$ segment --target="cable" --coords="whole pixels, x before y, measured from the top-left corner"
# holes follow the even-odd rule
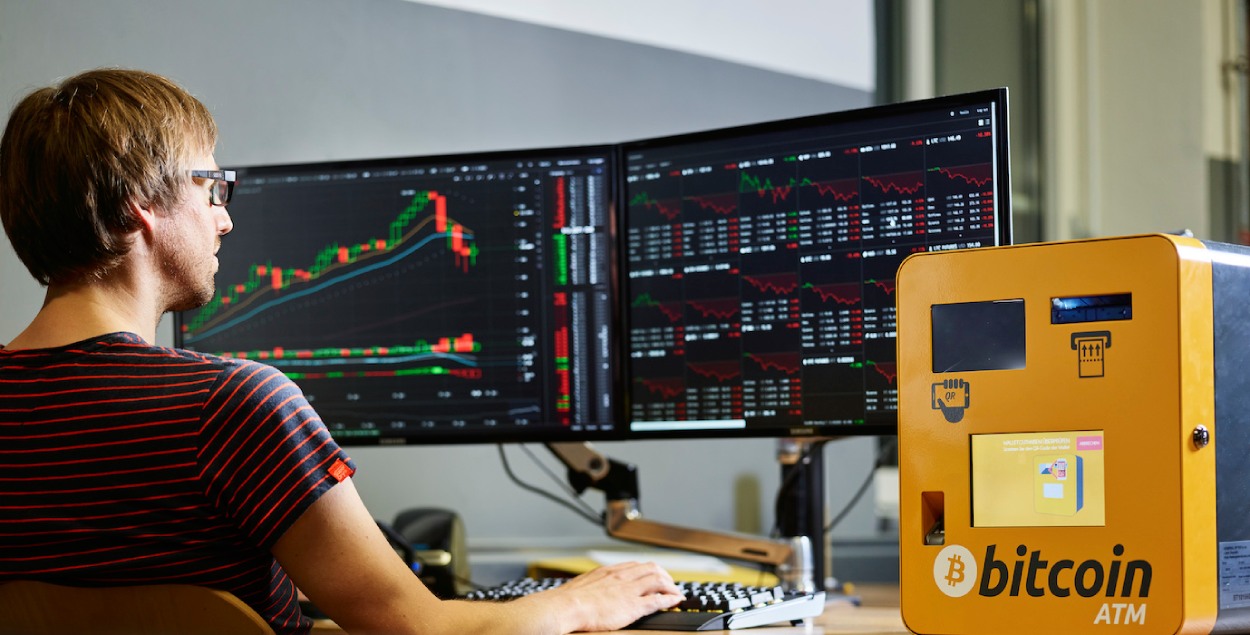
[[[497,447],[505,472],[513,482],[523,489],[539,495],[567,508],[597,526],[602,526],[603,522],[601,519],[546,491],[524,482],[514,474],[508,461],[502,444],[498,444]]]
[[[824,528],[824,533],[826,537],[830,534],[834,527],[840,523],[857,503],[872,483],[876,470],[882,466],[886,457],[891,453],[896,443],[896,439],[891,439],[882,446],[866,478],[854,495],[842,509]]]
[[[550,477],[557,485],[564,490],[571,500],[575,502],[588,514],[596,517],[599,513],[590,505],[580,498],[579,493],[570,485],[566,479],[557,474],[553,471],[535,455],[529,447],[525,445],[520,445],[520,447],[540,469]]]

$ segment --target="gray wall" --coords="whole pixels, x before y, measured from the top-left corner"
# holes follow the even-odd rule
[[[872,98],[864,91],[672,51],[397,0],[223,0],[207,4],[185,0],[0,0],[0,112],[5,113],[27,91],[84,69],[102,66],[139,67],[171,76],[207,104],[223,130],[216,158],[224,167],[232,166],[609,142],[863,106]],[[420,505],[450,506],[464,514],[471,546],[587,543],[601,540],[601,531],[568,512],[509,483],[492,446],[445,446],[415,449],[355,448],[352,453],[362,467],[356,482],[375,517],[389,518],[399,509]],[[604,444],[611,456],[640,465],[643,508],[649,518],[713,529],[733,529],[736,512],[759,509],[763,528],[771,525],[771,495],[778,483],[773,440]],[[31,281],[6,242],[0,248],[0,343],[15,337],[39,306],[43,291]],[[871,467],[874,444],[870,438],[837,442],[828,449],[830,508],[839,509]],[[860,537],[874,531],[870,495],[836,532]],[[541,483],[543,477],[518,449],[510,450],[520,473]],[[172,341],[167,320],[159,334],[162,345]],[[735,490],[755,492],[735,506]],[[236,232],[246,227],[246,219],[236,219]]]
[[[1244,58],[1244,39],[1226,31],[1238,22],[1232,0],[1209,0],[1198,3],[1181,0],[1112,0],[1094,3],[1050,2],[1041,15],[1048,45],[1043,51],[1048,89],[1042,104],[1046,208],[1046,237],[1052,240],[1189,229],[1199,238],[1225,241],[1246,240],[1235,232],[1246,229],[1244,193],[1216,201],[1210,171],[1216,158],[1246,167],[1242,153],[1246,137],[1245,75],[1234,70],[1233,63]]]

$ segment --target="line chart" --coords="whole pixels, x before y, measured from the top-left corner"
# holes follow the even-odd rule
[[[866,279],[865,283],[874,286],[888,294],[893,295],[896,287],[895,280],[892,279],[888,280]]]
[[[911,195],[915,194],[924,187],[923,173],[910,171],[876,176],[866,176],[862,178],[876,188],[887,194],[893,191],[905,195]]]
[[[745,172],[741,172],[739,189],[741,193],[755,192],[761,199],[771,195],[773,204],[786,199],[790,196],[794,186],[794,179],[785,185],[775,185],[770,178],[753,176]]]
[[[894,385],[897,379],[897,364],[893,362],[885,362],[868,360],[867,365],[871,365],[876,372],[886,379],[889,384]]]
[[[644,293],[635,298],[632,304],[633,307],[648,307],[656,309],[664,315],[670,321],[675,323],[680,321],[684,315],[684,311],[681,302],[661,302],[653,299],[649,293]]]
[[[697,196],[691,196],[687,198],[698,205],[700,209],[710,211],[719,215],[729,216],[734,214],[738,208],[738,195],[731,193],[729,194],[721,194]]]
[[[293,380],[339,379],[346,377],[372,378],[445,375],[468,379],[480,379],[482,375],[475,353],[482,351],[472,333],[464,333],[458,336],[439,338],[432,343],[422,340],[406,345],[362,347],[355,348],[285,349],[278,347],[267,350],[224,352],[222,357],[260,360],[282,369]],[[432,361],[445,361],[454,363],[456,367],[427,364]],[[424,364],[416,367],[398,367],[409,364]]]
[[[728,319],[741,312],[741,301],[736,297],[687,300],[687,304],[705,318]]]
[[[856,198],[859,194],[859,180],[852,178],[847,178],[824,182],[810,182],[810,184],[817,192],[820,196],[832,196],[837,202],[847,202]]]
[[[271,349],[225,352],[222,357],[230,357],[268,361],[275,360],[300,361],[314,365],[330,362],[337,363],[428,354],[469,353],[480,351],[481,347],[476,341],[472,333],[464,333],[454,337],[442,337],[431,343],[424,340],[418,340],[412,344],[347,348],[339,347],[329,347],[313,349],[286,349],[278,346]]]
[[[714,361],[688,362],[687,367],[694,374],[715,380],[722,383],[730,381],[741,376],[741,364],[736,360],[720,360]]]
[[[681,203],[680,199],[670,199],[662,200],[656,199],[645,192],[640,192],[628,201],[630,206],[642,206],[657,212],[672,222],[681,216]]]
[[[992,165],[988,163],[979,163],[968,165],[949,167],[937,167],[929,168],[929,171],[939,173],[952,180],[961,179],[967,184],[977,187],[983,187],[993,181],[993,174]]]
[[[775,370],[791,375],[798,375],[801,369],[801,353],[796,352],[750,353],[746,353],[745,357],[756,363],[763,371]]]
[[[825,284],[805,283],[803,287],[812,291],[824,302],[833,302],[837,304],[852,306],[861,304],[863,299],[860,283],[841,283]]]
[[[779,295],[790,295],[798,289],[799,284],[797,272],[781,272],[783,273],[742,275],[742,280],[761,292]]]
[[[466,271],[469,264],[475,263],[478,252],[471,233],[447,216],[446,198],[433,191],[418,192],[402,213],[389,224],[387,239],[373,239],[350,245],[329,244],[314,256],[312,265],[302,268],[255,264],[250,266],[248,280],[221,288],[212,300],[181,326],[186,343],[208,337],[280,304],[323,291],[327,288],[390,265],[443,238],[458,267]],[[435,212],[413,225],[415,218],[431,204],[435,204]],[[416,235],[432,223],[435,232],[412,242]],[[328,274],[345,272],[327,280]]]
[[[754,176],[742,171],[740,175],[739,193],[754,193],[763,198],[771,195],[773,203],[787,199],[796,188],[810,188],[823,197],[830,197],[839,202],[847,202],[859,196],[859,180],[855,178],[848,178],[820,181],[807,178],[790,178],[783,184],[774,183],[771,178]]]
[[[670,378],[639,378],[635,380],[651,393],[660,395],[663,399],[668,400],[673,399],[681,395],[685,392],[685,380],[681,378]]]

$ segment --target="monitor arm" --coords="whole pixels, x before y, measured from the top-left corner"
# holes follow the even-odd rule
[[[611,537],[634,542],[774,566],[784,588],[791,590],[809,591],[814,588],[811,543],[807,536],[799,536],[783,541],[685,528],[643,519],[638,504],[639,492],[635,467],[606,457],[587,443],[550,443],[545,446],[567,466],[569,482],[579,494],[589,488],[598,489],[605,494],[607,508],[604,519],[605,530]]]

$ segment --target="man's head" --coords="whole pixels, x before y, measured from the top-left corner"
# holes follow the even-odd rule
[[[189,172],[198,158],[212,154],[218,136],[215,123],[204,105],[166,78],[141,71],[106,69],[84,72],[54,86],[35,91],[22,100],[12,112],[0,143],[0,219],[18,256],[37,280],[46,285],[102,276],[118,264],[130,249],[130,236],[142,226],[131,205],[170,209],[193,183]]]

